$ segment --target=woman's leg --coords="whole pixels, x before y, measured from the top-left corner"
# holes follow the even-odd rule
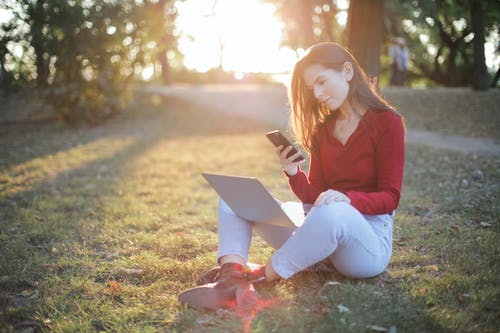
[[[283,245],[273,254],[271,261],[274,269],[282,278],[289,278],[294,274],[324,259],[329,257],[340,272],[351,277],[362,278],[374,276],[384,271],[390,258],[391,253],[384,244],[384,240],[375,231],[362,214],[349,204],[342,202],[338,202],[313,208],[308,215],[303,225],[297,229]]]
[[[242,219],[236,215],[226,203],[221,199],[219,199],[218,218],[219,227],[218,232],[219,234],[217,263],[221,265],[227,262],[236,262],[246,264],[248,258],[248,254],[252,236],[252,223]]]
[[[373,260],[370,265],[365,265],[365,258],[362,253],[356,253],[360,247],[339,247],[329,258],[339,272],[351,277],[371,277],[380,274],[387,268],[392,254],[392,216],[387,213],[382,215],[368,215],[364,216],[369,225],[377,236],[378,243],[383,254],[382,256],[372,256],[372,259],[368,256],[369,260]]]
[[[275,248],[279,248],[288,239],[296,228],[289,228],[260,223],[255,223],[241,219],[231,209],[222,199],[219,199],[219,245],[217,261],[220,265],[226,262],[236,262],[245,264],[248,259],[248,255],[252,237],[252,228],[269,244]]]

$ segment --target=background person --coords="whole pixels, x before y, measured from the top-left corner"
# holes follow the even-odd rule
[[[391,74],[390,85],[397,86],[404,86],[406,82],[406,73],[408,69],[409,65],[409,52],[404,39],[400,37],[393,38],[393,42],[389,49],[389,55],[391,63],[391,68],[392,72]]]
[[[286,158],[292,147],[278,147],[276,151],[282,168],[292,190],[303,203],[312,205],[302,226],[296,228],[282,227],[242,220],[221,200],[219,204],[219,246],[217,262],[221,267],[211,271],[205,281],[210,283],[184,291],[178,296],[181,302],[197,308],[235,307],[259,304],[251,284],[255,281],[285,279],[320,262],[329,261],[340,273],[353,278],[369,278],[384,272],[392,255],[392,217],[399,203],[404,161],[404,126],[402,118],[390,105],[381,98],[370,84],[365,73],[351,54],[343,47],[334,43],[321,43],[311,47],[303,58],[295,64],[290,91],[292,130],[310,156],[310,164],[308,176],[299,166],[300,162],[293,162],[301,152]],[[266,265],[256,270],[246,268],[253,229],[276,250]]]

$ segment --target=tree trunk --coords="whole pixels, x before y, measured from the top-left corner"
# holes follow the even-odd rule
[[[326,41],[332,41],[334,40],[333,29],[332,21],[332,17],[329,13],[323,12],[320,17],[322,25],[323,33],[323,37],[324,37]]]
[[[310,47],[315,43],[315,39],[313,27],[313,4],[311,0],[300,0],[299,3],[299,9],[297,12],[299,16],[297,18],[300,26],[303,32],[305,47]]]
[[[380,74],[380,63],[381,47],[383,39],[384,9],[384,4],[383,0],[351,0],[348,13],[347,34],[347,45],[358,61],[364,69],[369,77],[376,79]]]
[[[0,56],[0,86],[3,86],[3,83],[7,76],[7,72],[4,65],[4,56]]]
[[[472,30],[474,34],[473,42],[474,52],[474,68],[472,80],[472,86],[474,90],[487,90],[489,87],[489,80],[486,67],[484,49],[485,39],[484,16],[483,9],[481,8],[481,4],[479,0],[473,0],[471,4],[471,16]]]
[[[37,86],[44,87],[48,85],[49,69],[49,57],[45,48],[46,43],[43,31],[44,22],[46,19],[46,15],[44,7],[45,3],[45,0],[38,0],[32,5],[34,6],[31,12],[30,21],[31,19],[30,34],[32,39],[31,43],[34,49],[35,55],[35,61],[37,76]]]
[[[171,74],[170,67],[167,56],[167,53],[166,48],[159,53],[159,58],[161,65],[161,75],[162,83],[167,85],[171,83]]]
[[[48,80],[50,72],[49,67],[49,61],[50,60],[46,59],[46,54],[44,54],[42,49],[36,49],[35,47],[36,58],[37,80],[37,82],[38,86],[42,87],[46,87],[48,84]]]

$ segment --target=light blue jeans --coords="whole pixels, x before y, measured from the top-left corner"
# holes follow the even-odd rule
[[[349,277],[358,278],[369,278],[384,272],[388,265],[392,252],[392,215],[387,214],[379,215],[364,215],[349,204],[344,202],[336,202],[321,206],[312,208],[307,215],[303,224],[299,227],[283,227],[243,220],[235,214],[221,198],[219,204],[219,247],[217,261],[224,255],[238,255],[248,262],[248,256],[252,235],[252,229],[256,231],[266,242],[276,249],[271,259],[272,266],[277,274],[283,278],[287,278],[323,260],[328,258],[340,273]]]

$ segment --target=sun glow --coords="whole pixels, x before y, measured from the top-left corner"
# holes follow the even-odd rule
[[[296,59],[296,54],[292,49],[280,47],[281,31],[281,23],[274,15],[275,9],[273,5],[261,3],[257,0],[188,0],[177,3],[179,14],[177,26],[179,34],[179,49],[184,55],[184,63],[187,68],[202,72],[219,67],[226,71],[233,71],[241,73],[256,72],[277,73],[290,71]]]

